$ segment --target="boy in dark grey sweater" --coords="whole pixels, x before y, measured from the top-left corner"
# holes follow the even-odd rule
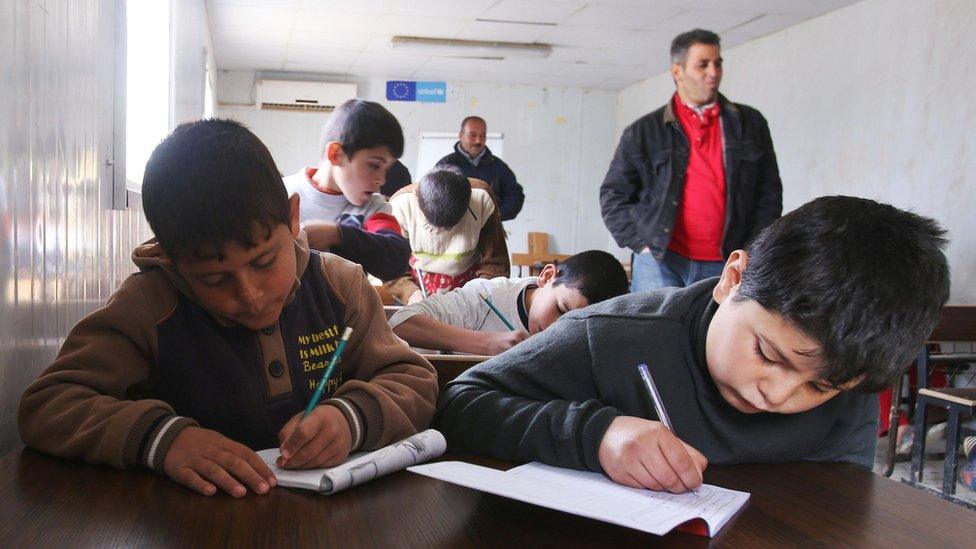
[[[935,325],[949,293],[949,272],[944,254],[945,234],[933,220],[866,199],[836,196],[816,199],[771,224],[745,249],[732,252],[721,276],[688,287],[625,295],[566,315],[545,332],[474,368],[444,388],[434,425],[447,436],[450,452],[471,452],[516,461],[538,460],[552,465],[605,472],[612,480],[628,486],[680,492],[699,487],[707,463],[776,462],[796,460],[845,461],[871,466],[876,441],[877,393],[901,375]],[[639,363],[648,363],[674,427],[673,433],[662,426],[636,370]]]

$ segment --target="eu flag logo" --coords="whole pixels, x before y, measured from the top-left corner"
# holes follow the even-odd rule
[[[386,92],[386,99],[392,101],[416,101],[416,82],[412,81],[387,81]]]

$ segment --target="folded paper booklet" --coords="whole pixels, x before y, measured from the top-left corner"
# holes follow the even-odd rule
[[[381,476],[404,469],[442,455],[446,448],[446,441],[441,433],[431,428],[405,439],[375,451],[357,453],[352,455],[340,465],[327,468],[300,470],[279,469],[275,464],[280,454],[277,447],[256,452],[272,470],[281,486],[312,490],[329,495],[369,481]]]
[[[615,483],[599,473],[554,467],[534,462],[507,471],[503,471],[462,462],[447,461],[411,467],[410,471],[482,491],[663,536],[677,526],[684,531],[713,537],[749,499],[749,494],[706,484],[702,485],[697,496],[693,493],[675,494],[627,487]]]

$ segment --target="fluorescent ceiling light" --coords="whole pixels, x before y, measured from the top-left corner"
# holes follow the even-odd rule
[[[539,44],[462,40],[399,36],[395,36],[391,39],[390,47],[397,50],[439,56],[466,57],[488,59],[501,59],[509,57],[528,57],[541,58],[548,57],[553,49],[547,44]]]

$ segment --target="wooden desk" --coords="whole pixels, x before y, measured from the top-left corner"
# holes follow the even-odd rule
[[[52,546],[267,547],[464,547],[472,546],[557,547],[645,547],[649,545],[706,547],[710,539],[675,532],[663,538],[487,494],[403,471],[330,497],[278,488],[265,496],[250,495],[237,501],[227,495],[201,497],[161,476],[143,471],[121,471],[50,457],[32,450],[14,449],[0,460],[0,547]],[[750,502],[713,541],[717,547],[797,546],[971,547],[976,539],[976,521],[972,512],[852,465],[797,463],[790,464],[711,467],[705,472],[706,482],[753,493]],[[479,458],[473,461],[505,469],[512,464]]]
[[[457,377],[466,370],[477,364],[489,360],[490,356],[460,354],[422,354],[434,367],[437,373],[439,390],[442,390],[446,384]]]

